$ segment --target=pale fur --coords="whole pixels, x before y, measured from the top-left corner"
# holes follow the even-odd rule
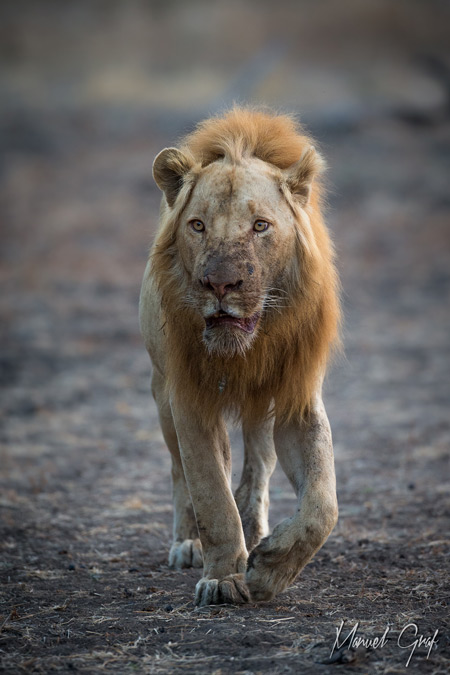
[[[339,307],[332,247],[321,215],[321,157],[292,118],[238,107],[223,116],[207,120],[186,138],[181,149],[163,150],[154,162],[154,178],[165,193],[158,232],[144,278],[141,297],[141,327],[154,366],[153,387],[165,439],[172,454],[175,510],[174,538],[169,560],[174,568],[200,564],[203,550],[204,575],[196,589],[196,603],[233,602],[269,598],[290,584],[327,537],[335,523],[337,511],[331,436],[320,392],[330,348],[337,342]],[[276,527],[272,535],[257,543],[267,532],[268,482],[274,466],[275,450],[297,493],[299,502],[295,516]],[[246,456],[242,479],[234,501],[230,488],[230,448],[222,416],[230,413],[243,421]],[[252,334],[232,328],[205,330],[205,319],[220,308],[236,317],[260,316]],[[210,272],[229,280],[232,291],[221,299],[201,284]],[[269,212],[274,220],[266,234],[256,236],[250,220]],[[204,234],[193,233],[188,221],[200,215],[207,222]],[[248,550],[252,550],[245,578]]]

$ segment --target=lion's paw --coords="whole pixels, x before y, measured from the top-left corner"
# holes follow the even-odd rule
[[[214,579],[203,578],[196,584],[195,599],[195,605],[200,606],[223,604],[241,604],[249,601],[249,594],[246,587],[243,574],[232,574],[220,580]]]
[[[245,579],[252,601],[265,601],[270,600],[276,595],[292,584],[300,570],[298,555],[294,549],[280,549],[273,545],[272,537],[266,537],[261,542],[251,553],[248,559],[247,568]]]
[[[203,567],[203,561],[202,548],[200,539],[187,539],[183,541],[176,541],[172,544],[169,555],[169,566],[173,569],[181,569],[193,567]]]

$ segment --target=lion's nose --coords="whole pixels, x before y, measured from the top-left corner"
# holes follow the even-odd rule
[[[213,292],[220,301],[227,293],[238,290],[243,284],[243,280],[229,281],[224,281],[217,277],[210,275],[205,275],[200,281],[203,286]]]

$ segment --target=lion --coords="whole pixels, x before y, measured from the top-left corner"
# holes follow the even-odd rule
[[[170,568],[203,567],[203,575],[194,589],[196,606],[269,600],[289,586],[326,540],[337,521],[338,512],[331,431],[321,396],[322,384],[330,352],[339,339],[339,290],[332,246],[322,215],[324,161],[293,117],[237,106],[222,115],[202,121],[178,148],[166,148],[156,156],[153,166],[154,180],[163,193],[159,227],[145,271],[140,300],[140,325],[153,366],[152,386],[164,439],[171,453],[174,509],[173,540],[169,555]],[[296,492],[298,503],[295,514],[279,523],[268,535],[269,480],[277,458]],[[245,453],[242,477],[234,497],[230,486],[231,458],[226,422],[229,417],[242,424]]]

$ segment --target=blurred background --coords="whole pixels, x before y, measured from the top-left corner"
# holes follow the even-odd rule
[[[337,361],[326,385],[326,402],[335,438],[342,521],[337,532],[350,551],[357,538],[376,530],[380,541],[407,541],[412,523],[429,514],[434,524],[448,512],[449,378],[450,54],[450,3],[446,0],[277,0],[212,1],[200,0],[17,0],[0,6],[0,192],[1,226],[0,277],[1,474],[6,535],[16,567],[43,565],[50,531],[56,540],[96,528],[96,552],[106,550],[117,533],[139,559],[148,548],[131,528],[126,535],[119,527],[147,511],[159,528],[149,534],[160,560],[165,558],[170,527],[169,464],[150,397],[150,365],[139,335],[137,309],[140,282],[156,225],[160,195],[150,176],[153,157],[164,146],[173,145],[201,119],[237,102],[259,103],[296,114],[317,140],[329,163],[328,221],[336,247],[343,288],[345,357]],[[289,489],[277,473],[272,490],[275,518],[292,505]],[[95,554],[80,539],[69,544],[87,557]],[[29,549],[30,536],[45,539],[46,546]],[[18,547],[18,522],[24,539]],[[137,497],[129,502],[130,485]]]

